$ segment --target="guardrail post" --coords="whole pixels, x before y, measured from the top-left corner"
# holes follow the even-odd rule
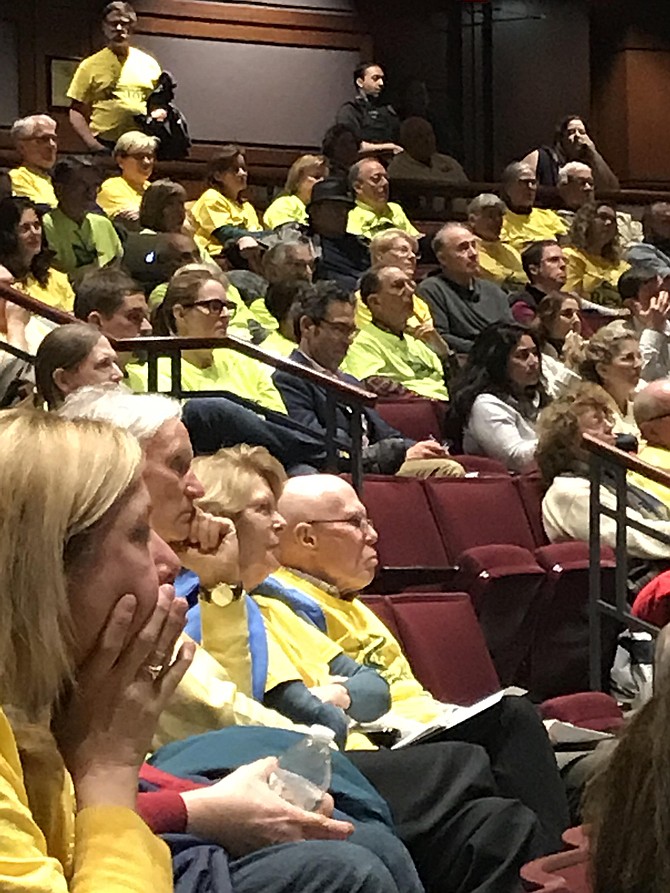
[[[363,409],[359,406],[353,406],[352,411],[351,425],[352,431],[351,466],[352,484],[360,498],[363,488],[363,467],[362,444],[363,433],[362,416]]]
[[[602,460],[592,453],[589,458],[590,479],[589,526],[589,678],[591,690],[598,691],[601,687],[601,669],[602,657],[601,618],[599,608],[602,590],[601,567],[600,512],[600,489],[602,470]]]

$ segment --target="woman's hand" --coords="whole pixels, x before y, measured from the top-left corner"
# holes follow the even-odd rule
[[[61,705],[54,719],[53,729],[61,754],[74,782],[78,808],[97,805],[135,806],[138,770],[149,749],[158,718],[189,666],[195,649],[194,643],[184,643],[172,662],[175,644],[183,628],[187,606],[185,600],[175,598],[172,585],[162,585],[159,590],[156,606],[151,617],[139,632],[130,635],[138,600],[131,594],[123,596],[115,606],[93,652],[78,670],[73,693]]]
[[[351,824],[332,819],[333,800],[326,793],[318,812],[308,812],[290,804],[267,786],[269,777],[278,764],[276,758],[267,758],[240,768],[212,786],[182,793],[188,816],[187,832],[218,843],[236,858],[271,845],[311,839],[327,839],[344,840],[354,831]]]
[[[207,589],[212,589],[221,582],[236,585],[240,582],[239,550],[236,530],[234,524],[230,519],[218,517],[204,511],[200,508],[196,508],[188,539],[184,543],[171,544],[184,566],[193,571],[199,576],[202,586]]]
[[[569,369],[576,372],[583,360],[586,341],[579,333],[571,331],[566,335],[563,346],[561,355],[561,359],[565,366]]]

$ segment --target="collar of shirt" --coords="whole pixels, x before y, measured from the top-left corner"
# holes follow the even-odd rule
[[[391,336],[402,341],[404,340],[404,333],[399,334],[393,331],[378,321],[373,319],[371,323],[372,326],[380,330],[381,332]]]
[[[337,588],[310,574],[294,568],[288,568],[292,573],[311,584],[322,590],[333,597],[340,599],[341,595]]]
[[[441,277],[450,288],[457,293],[462,300],[472,302],[478,301],[480,296],[479,280],[475,278],[472,279],[470,285],[462,285],[452,280],[445,274],[441,272]]]

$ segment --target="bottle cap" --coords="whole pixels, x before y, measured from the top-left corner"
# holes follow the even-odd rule
[[[329,727],[316,724],[310,727],[310,736],[315,740],[329,744],[335,740],[335,732]]]

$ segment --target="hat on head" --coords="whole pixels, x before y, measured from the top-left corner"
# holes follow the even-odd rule
[[[328,177],[314,184],[308,209],[313,205],[319,202],[327,201],[344,202],[353,208],[355,203],[346,183],[343,179],[335,177]]]

